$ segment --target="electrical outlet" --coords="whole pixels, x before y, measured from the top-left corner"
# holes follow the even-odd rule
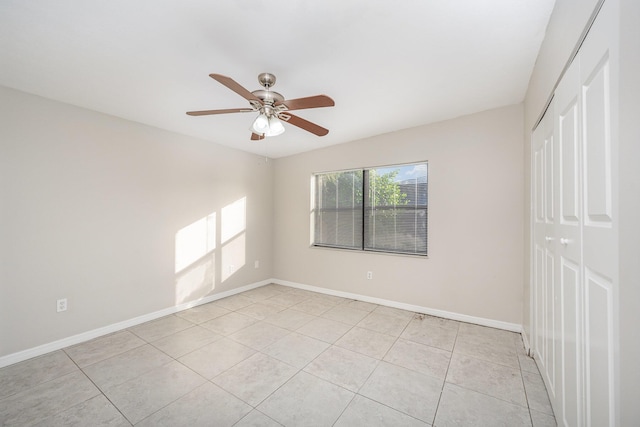
[[[65,298],[61,299],[58,299],[57,302],[57,312],[62,312],[67,310],[67,299]]]
[[[258,269],[259,267],[259,260],[255,260],[254,265],[255,269]]]
[[[367,274],[367,279],[370,280],[371,280],[373,275],[372,271],[368,271]]]

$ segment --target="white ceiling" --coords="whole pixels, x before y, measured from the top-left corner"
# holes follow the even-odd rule
[[[0,84],[38,95],[270,157],[280,157],[523,101],[528,82],[555,0],[406,0],[399,2],[375,0],[120,0],[98,1],[74,0],[0,0]],[[251,91],[260,88],[256,76],[262,72],[273,72],[278,79],[274,89],[289,99],[325,93],[335,99],[335,107],[296,111],[297,115],[331,130],[326,137],[318,137],[288,124],[285,134],[258,142],[248,141],[254,112],[198,117],[186,116],[185,111],[249,107],[248,101],[207,76],[211,73],[226,74]]]

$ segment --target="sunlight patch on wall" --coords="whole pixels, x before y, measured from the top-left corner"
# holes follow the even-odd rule
[[[176,277],[175,286],[175,303],[178,304],[204,297],[212,291],[215,287],[215,256],[212,254],[187,268]]]
[[[222,283],[246,265],[246,197],[242,197],[219,210],[220,215],[214,212],[186,226],[178,231],[175,236],[175,300],[177,304],[201,298],[211,293],[215,288],[217,283]]]
[[[178,231],[175,236],[175,303],[178,304],[200,298],[211,292],[215,287],[215,256],[213,252],[216,248],[216,224],[217,216],[214,212],[186,226]]]
[[[246,248],[245,233],[243,233],[238,236],[224,245],[222,248],[221,261],[221,281],[223,282],[233,275],[237,271],[245,265],[246,259],[245,260]]]
[[[205,217],[183,228],[176,233],[175,240],[175,273],[179,272],[195,262],[216,248],[216,213],[214,212]]]
[[[245,239],[246,221],[246,197],[243,197],[221,209],[221,242],[222,246],[221,253],[221,281],[223,282],[245,265],[246,245]]]
[[[222,208],[221,225],[221,243],[223,244],[233,237],[246,230],[246,197],[244,197]]]

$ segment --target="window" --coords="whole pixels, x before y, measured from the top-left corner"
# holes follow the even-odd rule
[[[428,207],[427,184],[427,162],[420,163],[314,174],[314,245],[328,247],[419,255],[427,255],[427,217]]]

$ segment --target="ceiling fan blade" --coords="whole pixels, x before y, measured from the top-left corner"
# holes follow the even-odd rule
[[[274,103],[276,106],[281,105],[286,106],[288,110],[295,110],[312,108],[327,107],[334,106],[335,102],[329,97],[325,95],[316,95],[316,96],[294,99],[286,100]]]
[[[291,114],[287,113],[282,113],[277,116],[282,120],[318,136],[323,136],[328,134],[329,130],[322,127],[306,120]]]
[[[262,105],[262,101],[259,98],[235,81],[229,77],[223,75],[217,74],[210,74],[210,77],[217,81],[238,94],[244,98],[250,101],[259,101]]]
[[[212,110],[192,111],[185,113],[191,116],[211,115],[218,114],[222,114],[242,112],[251,112],[255,110],[248,108],[237,108],[235,109],[226,109]]]
[[[252,133],[251,138],[249,138],[253,141],[261,140],[265,138],[264,134],[260,134]]]

